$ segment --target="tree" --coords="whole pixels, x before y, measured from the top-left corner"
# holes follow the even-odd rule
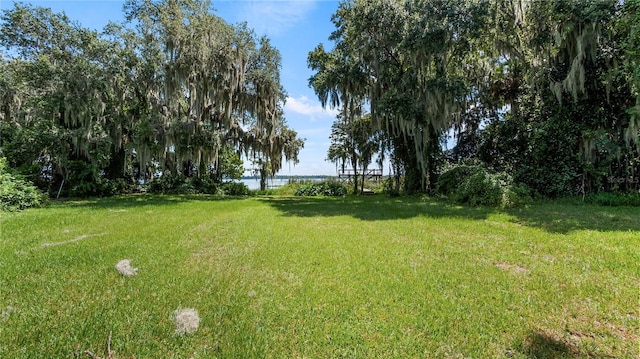
[[[218,155],[218,160],[215,166],[211,172],[211,176],[215,181],[219,183],[223,181],[223,179],[240,179],[244,173],[244,165],[239,153],[232,146],[228,145],[221,148]]]
[[[554,196],[612,189],[606,178],[634,177],[637,172],[638,157],[634,148],[638,137],[634,118],[627,113],[635,96],[627,76],[629,70],[620,65],[625,57],[621,45],[630,32],[628,27],[619,24],[626,16],[624,10],[626,6],[612,1],[595,2],[568,0],[544,2],[498,2],[496,21],[503,34],[495,37],[500,40],[493,47],[493,57],[506,59],[499,77],[489,89],[494,98],[501,97],[511,108],[511,115],[488,125],[480,156],[497,169],[512,171],[516,180],[527,184],[542,194]],[[509,32],[517,35],[508,37]]]
[[[297,132],[287,127],[284,121],[269,138],[265,133],[260,133],[255,127],[248,131],[246,135],[245,140],[251,150],[246,153],[252,160],[255,167],[253,171],[260,176],[260,188],[262,191],[266,190],[267,179],[273,177],[282,167],[283,156],[286,162],[293,162],[294,165],[298,163],[299,152],[304,146],[304,139],[297,138]]]
[[[517,179],[548,195],[580,191],[595,191],[608,188],[606,177],[635,177],[638,171],[637,63],[637,0],[625,2],[610,1],[560,0],[549,1],[489,0],[468,2],[395,0],[391,1],[356,1],[342,1],[333,18],[337,30],[329,37],[336,44],[329,53],[321,45],[309,54],[309,65],[315,73],[310,82],[323,105],[335,106],[349,98],[364,101],[370,108],[373,122],[382,130],[393,151],[392,158],[396,172],[405,176],[405,190],[430,189],[443,159],[440,143],[443,134],[450,129],[456,130],[459,147],[452,152],[460,156],[481,156],[495,168],[512,172]]]
[[[322,101],[329,94],[341,93],[343,97],[366,98],[370,105],[373,123],[388,133],[388,137],[399,143],[394,148],[395,156],[405,164],[405,172],[411,175],[412,181],[406,181],[411,190],[429,188],[434,181],[439,155],[439,137],[455,120],[457,115],[467,103],[467,98],[473,91],[473,82],[477,76],[469,67],[458,66],[470,59],[469,45],[481,34],[482,22],[487,12],[483,2],[449,2],[443,1],[417,2],[396,0],[392,1],[354,1],[341,3],[333,19],[337,29],[330,38],[336,42],[332,55],[325,54],[320,46],[309,55],[309,66],[318,73],[309,81]],[[407,142],[409,146],[401,146],[399,141]],[[336,71],[345,68],[352,71]]]
[[[248,152],[255,150],[273,156],[277,148],[295,157],[298,153],[289,147],[302,142],[288,139],[291,133],[283,132],[282,106],[285,96],[280,80],[281,56],[265,37],[258,39],[246,25],[230,25],[212,13],[210,2],[205,0],[128,0],[124,7],[126,22],[122,24],[109,24],[102,33],[81,28],[62,14],[56,14],[47,9],[16,4],[13,9],[3,11],[0,33],[0,46],[9,57],[0,59],[0,114],[2,121],[3,152],[12,166],[27,168],[39,177],[41,183],[54,191],[65,186],[76,195],[105,194],[117,191],[113,184],[148,180],[158,175],[207,177],[213,167],[218,177],[226,170],[224,160],[231,159],[228,148]],[[260,136],[260,141],[250,142],[245,136],[245,128],[253,128]],[[274,171],[279,170],[280,162],[274,157]]]
[[[358,193],[358,170],[361,169],[360,181],[361,179],[360,191],[364,190],[364,182],[368,166],[371,162],[373,156],[381,150],[381,144],[380,133],[373,126],[370,115],[367,115],[346,121],[340,114],[337,120],[333,123],[330,137],[331,143],[328,150],[327,159],[337,165],[342,167],[343,171],[346,163],[349,162],[354,172],[354,193]]]
[[[51,10],[16,4],[14,8],[3,12],[0,34],[0,46],[8,50],[12,57],[2,64],[2,72],[7,80],[2,87],[6,135],[4,139],[10,148],[28,147],[33,152],[7,153],[10,163],[16,166],[27,166],[38,171],[40,182],[49,180],[49,185],[58,185],[70,180],[69,166],[75,163],[82,163],[91,168],[89,179],[97,182],[101,168],[108,168],[114,155],[122,149],[122,137],[123,121],[121,101],[127,93],[120,85],[124,70],[119,66],[125,59],[118,43],[100,37],[97,32],[84,29],[73,23],[64,15],[51,13]],[[31,141],[32,145],[25,145],[24,141]],[[70,187],[79,183],[68,183]]]
[[[288,127],[284,118],[283,106],[286,100],[286,94],[280,83],[281,54],[271,44],[267,38],[263,37],[260,41],[260,45],[252,58],[247,74],[249,85],[247,94],[253,110],[247,112],[244,121],[252,127],[241,138],[241,144],[246,154],[252,159],[260,178],[260,189],[265,191],[267,178],[272,177],[281,170],[284,158],[286,162],[298,163],[299,150],[304,147],[304,139],[297,138],[297,132]]]

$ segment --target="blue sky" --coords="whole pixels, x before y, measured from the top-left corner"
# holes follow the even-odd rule
[[[246,22],[259,35],[267,35],[271,40],[273,45],[280,50],[282,57],[281,81],[288,94],[288,98],[285,108],[285,115],[289,126],[298,132],[299,136],[306,139],[304,148],[300,154],[300,162],[297,166],[285,165],[279,175],[336,175],[335,165],[325,161],[328,147],[331,124],[335,118],[336,110],[323,110],[312,89],[308,88],[308,78],[313,74],[307,67],[307,54],[320,43],[324,43],[326,47],[331,47],[328,37],[335,28],[330,17],[337,9],[339,0],[306,0],[218,1],[212,0],[217,15],[223,18],[230,23]],[[49,7],[56,12],[65,12],[70,18],[79,22],[82,26],[99,30],[109,21],[120,22],[123,18],[122,10],[123,0],[100,0],[96,1],[84,0],[24,1],[24,2],[37,6]],[[14,2],[9,0],[0,0],[0,9],[12,8]]]

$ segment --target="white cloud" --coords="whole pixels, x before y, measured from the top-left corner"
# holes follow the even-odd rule
[[[242,11],[240,17],[247,21],[250,27],[254,29],[259,36],[265,34],[272,36],[278,35],[283,33],[297,24],[303,22],[315,7],[315,1],[311,0],[283,1],[277,1],[272,0],[268,1],[244,1],[240,11]]]
[[[321,106],[319,102],[312,100],[305,96],[301,96],[297,98],[288,97],[284,108],[286,112],[287,111],[295,112],[295,113],[307,116],[311,118],[311,120],[315,120],[321,117],[334,118],[339,112],[335,109],[325,109]]]
[[[304,128],[297,131],[299,136],[306,137],[329,137],[331,130],[332,129],[328,126],[324,126],[326,127],[316,128]]]

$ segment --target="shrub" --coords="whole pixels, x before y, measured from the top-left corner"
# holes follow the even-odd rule
[[[120,193],[119,182],[105,178],[101,173],[100,169],[94,165],[80,160],[73,160],[68,162],[67,166],[68,170],[68,175],[65,179],[61,191],[62,196],[69,197],[78,197],[82,198],[95,196],[100,197],[112,196],[116,194]],[[51,188],[50,196],[57,195],[57,188]]]
[[[220,185],[218,189],[217,194],[223,195],[236,196],[243,196],[249,194],[249,190],[247,186],[243,183],[237,182],[225,182]]]
[[[455,193],[459,188],[464,180],[476,172],[483,171],[482,166],[461,164],[449,168],[439,175],[437,183],[437,191],[444,195],[449,195]]]
[[[384,192],[387,196],[392,197],[396,197],[400,196],[400,191],[396,187],[395,178],[393,177],[389,177],[384,180],[383,189]]]
[[[17,211],[32,207],[37,207],[46,202],[47,197],[34,185],[20,176],[10,173],[5,158],[0,158],[0,209],[7,211]]]
[[[532,192],[530,188],[524,184],[508,184],[503,190],[502,208],[511,208],[522,207],[526,205],[531,204],[533,200]]]
[[[186,177],[178,175],[177,176],[167,175],[163,175],[147,183],[147,192],[152,193],[162,193],[185,194],[195,193],[195,189],[191,188],[187,181]]]
[[[295,194],[297,196],[342,196],[346,195],[347,191],[346,187],[338,182],[330,181],[324,181],[322,182],[314,183],[310,183],[302,185],[296,189]]]
[[[193,178],[188,178],[181,175],[171,176],[173,175],[164,175],[151,181],[147,185],[147,192],[152,193],[175,194],[185,194],[208,193],[201,191],[201,188],[206,187],[200,180]],[[215,193],[215,190],[210,193]]]
[[[456,202],[468,204],[474,206],[484,205],[489,206],[497,206],[501,204],[502,200],[502,190],[498,177],[485,171],[477,171],[464,178],[454,194]]]
[[[440,175],[437,184],[438,192],[458,203],[476,206],[498,206],[504,208],[522,206],[531,203],[531,197],[529,188],[522,184],[515,184],[510,176],[505,173],[493,173],[481,165],[477,164],[461,164],[452,166]]]
[[[249,191],[245,184],[237,182],[233,182],[217,183],[213,180],[209,178],[197,178],[199,177],[188,178],[181,175],[173,176],[169,175],[165,175],[151,181],[147,185],[147,192],[152,193],[179,194],[211,194],[237,196],[248,195]]]

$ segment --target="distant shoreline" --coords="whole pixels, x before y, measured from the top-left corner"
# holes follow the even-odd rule
[[[283,180],[290,179],[322,179],[337,178],[337,176],[335,175],[276,175],[272,177],[269,177],[269,179]],[[259,180],[261,176],[243,176],[239,179],[244,180]]]

